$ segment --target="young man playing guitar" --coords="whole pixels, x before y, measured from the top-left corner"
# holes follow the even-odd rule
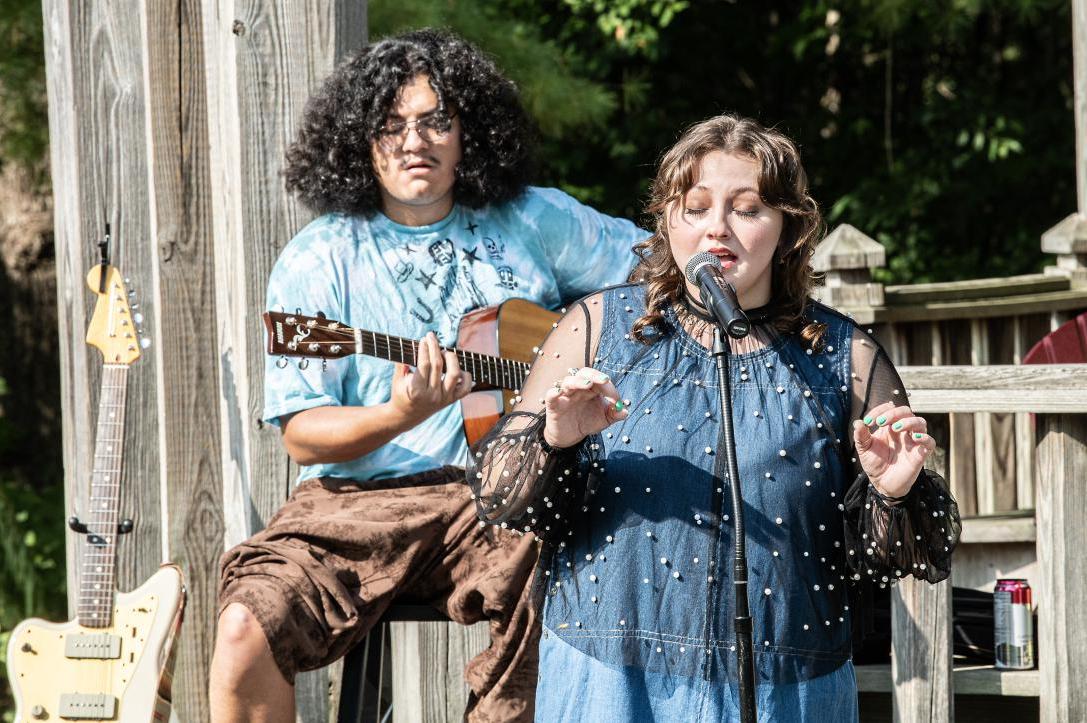
[[[520,296],[553,309],[564,300],[625,279],[635,260],[630,247],[648,235],[627,221],[604,216],[557,190],[529,187],[528,122],[514,87],[480,51],[455,36],[426,29],[377,42],[339,66],[307,104],[298,139],[288,152],[287,186],[320,216],[289,242],[272,271],[267,308],[312,316],[318,311],[345,324],[420,340],[415,368],[361,356],[302,365],[270,357],[266,369],[264,418],[282,428],[285,448],[301,468],[299,485],[263,531],[223,555],[217,640],[210,675],[214,721],[293,721],[295,672],[325,666],[350,650],[396,600],[430,603],[461,624],[490,620],[493,644],[468,666],[469,721],[531,720],[533,713],[538,625],[528,596],[537,548],[530,536],[480,529],[462,471],[468,453],[458,401],[471,390],[472,378],[449,351],[464,313]]]

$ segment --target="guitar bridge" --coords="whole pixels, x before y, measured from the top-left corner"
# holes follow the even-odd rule
[[[70,634],[65,637],[65,656],[70,659],[116,659],[120,657],[121,651],[121,640],[120,636],[104,633],[99,634]]]
[[[61,694],[59,702],[59,718],[70,720],[111,720],[115,718],[117,713],[117,698],[107,694]]]

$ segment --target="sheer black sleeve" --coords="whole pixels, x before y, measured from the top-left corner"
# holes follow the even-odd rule
[[[477,445],[470,456],[467,474],[476,502],[478,516],[484,522],[531,533],[545,539],[554,539],[561,529],[566,529],[566,517],[574,501],[588,495],[594,478],[590,473],[600,465],[598,459],[599,439],[593,435],[572,448],[554,449],[543,441],[544,395],[549,387],[569,374],[571,369],[590,366],[599,336],[600,298],[595,294],[572,306],[556,325],[540,349],[514,407]]]
[[[855,478],[844,500],[846,518],[845,533],[848,560],[855,576],[867,576],[882,584],[910,575],[934,584],[950,575],[952,553],[960,538],[961,522],[957,506],[943,478],[933,471],[924,468],[907,494],[896,499],[883,495],[872,485],[861,468],[854,453],[852,461]],[[859,329],[855,329],[852,345],[853,392],[853,419],[863,418],[870,409],[890,400],[897,406],[908,405],[905,389],[892,363],[878,343]],[[850,426],[850,445],[852,449],[852,430]]]

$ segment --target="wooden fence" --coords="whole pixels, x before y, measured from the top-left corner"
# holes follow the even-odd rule
[[[933,586],[909,582],[898,585],[893,596],[893,660],[890,672],[883,665],[857,669],[860,690],[890,690],[894,693],[896,721],[953,721],[954,693],[1040,697],[1041,721],[1079,721],[1087,718],[1087,697],[1077,683],[1087,671],[1086,635],[1077,603],[1087,591],[1087,560],[1077,551],[1087,519],[1082,480],[1087,464],[1087,364],[1044,368],[1005,366],[903,368],[904,382],[914,391],[910,402],[919,413],[1035,414],[1035,452],[1037,463],[1035,511],[1028,519],[1035,524],[1010,527],[1002,519],[972,518],[964,523],[963,542],[965,548],[1010,540],[1028,542],[1036,551],[1038,563],[1030,581],[1035,590],[1039,625],[1037,633],[1038,670],[1002,671],[989,666],[951,666],[949,581]],[[964,561],[957,552],[952,580],[960,582]],[[978,579],[986,573],[975,570],[964,573]]]

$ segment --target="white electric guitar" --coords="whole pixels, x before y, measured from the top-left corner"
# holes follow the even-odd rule
[[[140,356],[140,347],[124,281],[115,268],[104,263],[90,270],[86,281],[98,297],[86,341],[100,350],[104,357],[88,518],[84,523],[74,518],[68,524],[83,534],[77,619],[62,624],[35,619],[25,620],[14,629],[8,648],[7,667],[16,705],[15,722],[76,720],[93,721],[167,721],[170,716],[173,643],[181,623],[186,593],[179,567],[166,563],[137,590],[118,594],[115,586],[116,536],[131,529],[131,521],[119,521],[119,507],[128,366]]]

